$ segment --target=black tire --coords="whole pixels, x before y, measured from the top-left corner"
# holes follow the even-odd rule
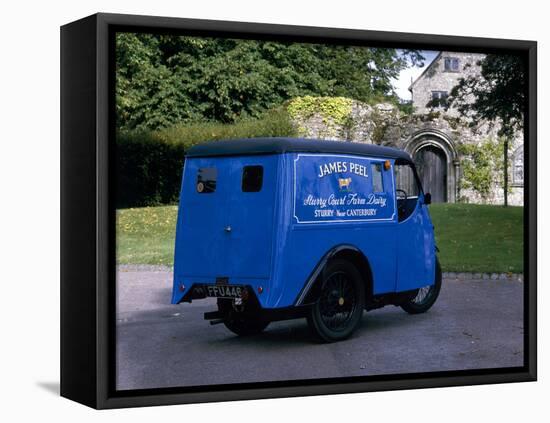
[[[439,261],[436,257],[435,282],[433,285],[418,289],[415,294],[411,296],[408,300],[401,304],[401,308],[409,314],[418,314],[426,312],[433,306],[439,295],[442,283],[442,274]]]
[[[218,309],[223,315],[223,322],[227,329],[240,336],[249,336],[259,334],[268,326],[270,322],[264,319],[259,315],[259,311],[257,307],[235,307],[232,300],[222,299],[218,299]]]
[[[336,259],[329,262],[323,272],[318,298],[312,306],[307,317],[308,324],[313,333],[324,342],[334,342],[348,338],[360,323],[365,303],[365,288],[361,275],[355,266],[347,260]]]

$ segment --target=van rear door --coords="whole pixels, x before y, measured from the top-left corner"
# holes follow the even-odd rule
[[[230,183],[232,188],[231,193],[226,200],[227,211],[224,222],[226,233],[226,242],[227,248],[225,274],[231,278],[269,278],[271,272],[273,235],[274,231],[274,213],[275,195],[277,184],[277,168],[279,156],[275,155],[235,157],[229,164]]]
[[[253,156],[192,158],[187,160],[186,165],[178,221],[178,231],[176,239],[176,271],[180,276],[206,278],[227,277],[233,282],[238,282],[238,278],[269,278],[271,269],[271,259],[273,236],[274,203],[276,187],[278,155],[259,155]]]

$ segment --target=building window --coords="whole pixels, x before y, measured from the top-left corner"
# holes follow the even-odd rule
[[[512,163],[512,186],[522,187],[524,183],[524,166],[523,147],[519,147],[513,154]]]
[[[444,58],[444,70],[448,72],[458,72],[459,70],[459,59],[455,57],[448,57]]]
[[[432,98],[430,103],[432,107],[446,107],[447,105],[448,92],[446,91],[432,91]]]

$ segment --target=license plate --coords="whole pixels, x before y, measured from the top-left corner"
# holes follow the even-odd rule
[[[240,298],[243,291],[243,287],[235,285],[205,285],[206,290],[206,294],[208,297],[227,298]]]

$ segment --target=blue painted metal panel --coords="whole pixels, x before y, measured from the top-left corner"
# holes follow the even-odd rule
[[[435,243],[433,231],[433,226],[427,207],[424,203],[423,194],[420,195],[415,209],[409,218],[398,224],[397,240],[398,274],[397,291],[404,291],[418,288],[433,284],[435,280]]]
[[[231,232],[225,232],[226,240],[226,253],[227,261],[224,275],[229,277],[230,281],[235,278],[257,278],[266,279],[270,277],[272,258],[272,237],[274,229],[273,219],[274,215],[275,193],[277,188],[277,165],[280,155],[266,155],[264,156],[256,156],[233,158],[227,165],[229,169],[229,179],[226,183],[232,187],[232,193],[226,197],[226,202],[219,205],[224,216],[223,227],[231,227]],[[263,166],[263,180],[261,190],[257,192],[243,192],[241,188],[243,170],[244,166]]]
[[[284,204],[292,204],[292,208],[283,224],[277,248],[280,256],[276,274],[280,276],[272,281],[273,292],[279,294],[270,298],[270,303],[277,307],[283,307],[293,305],[311,271],[325,254],[337,245],[345,244],[354,246],[366,256],[373,272],[375,293],[394,292],[396,285],[396,234],[397,226],[393,174],[391,169],[381,172],[383,190],[375,193],[372,188],[372,164],[383,165],[385,159],[325,154],[298,154],[286,154],[285,162],[287,173],[285,191],[293,193],[283,198]],[[348,179],[347,183],[341,187],[340,179]]]
[[[229,195],[228,186],[224,183],[222,166],[223,161],[204,159],[187,160],[185,164],[178,214],[174,264],[176,273],[181,275],[203,277],[221,272],[224,266],[226,249],[224,233],[219,230],[223,220],[223,211],[219,206],[223,199]],[[197,193],[197,176],[200,169],[211,169],[217,169],[218,173],[215,191],[211,193]]]
[[[277,167],[280,155],[267,155],[263,156],[190,158],[186,161],[178,215],[174,267],[174,286],[172,302],[176,303],[185,295],[194,283],[215,283],[216,278],[223,277],[228,279],[230,283],[264,286],[269,279],[271,274],[274,215],[275,194],[277,190]],[[243,170],[244,166],[263,166],[262,189],[258,192],[243,192],[242,187]],[[197,177],[200,169],[216,169],[216,186],[213,192],[198,192]],[[186,290],[180,289],[183,284]]]

